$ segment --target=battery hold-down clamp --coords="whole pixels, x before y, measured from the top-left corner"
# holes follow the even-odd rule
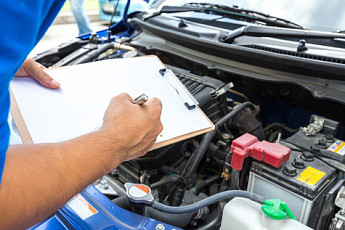
[[[241,171],[243,166],[244,159],[249,156],[259,161],[262,161],[277,168],[278,168],[285,162],[289,159],[290,154],[291,150],[286,147],[276,143],[272,143],[265,141],[258,141],[257,137],[254,136],[248,133],[246,133],[233,141],[231,147],[231,152],[233,153],[231,163],[231,167],[236,170]]]

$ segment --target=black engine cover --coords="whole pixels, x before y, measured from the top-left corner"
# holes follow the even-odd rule
[[[225,85],[222,81],[212,78],[204,76],[199,76],[191,73],[183,69],[170,66],[166,65],[169,69],[171,69],[191,93],[199,103],[199,106],[214,124],[216,122],[227,113],[226,94],[217,95],[215,92],[219,89],[223,88]],[[170,161],[173,162],[177,157],[181,157],[182,152],[181,147],[188,140],[185,140],[159,149],[148,152],[147,154],[129,162],[134,166],[139,169],[147,170],[152,169],[156,169]]]

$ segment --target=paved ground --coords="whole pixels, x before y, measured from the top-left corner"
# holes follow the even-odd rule
[[[84,4],[83,6],[85,10],[94,10],[99,8],[99,0],[84,0]],[[62,8],[62,11],[66,10],[70,10],[70,4],[69,0],[67,0]]]

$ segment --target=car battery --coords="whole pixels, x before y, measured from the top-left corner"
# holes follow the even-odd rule
[[[306,127],[301,128],[298,132],[287,138],[285,141],[292,144],[301,149],[310,151],[314,154],[319,156],[335,160],[341,162],[345,162],[345,142],[336,138],[335,137],[339,124],[338,122],[318,116],[312,115],[310,119],[310,124]],[[320,131],[312,131],[319,125]],[[318,124],[321,120],[322,124]]]
[[[247,190],[254,193],[264,196],[267,199],[280,199],[286,202],[297,219],[299,221],[313,228],[317,226],[325,195],[335,184],[337,175],[337,170],[317,158],[310,152],[305,152],[291,151],[289,160],[284,163],[281,167],[277,168],[271,166],[266,163],[254,161],[251,166]]]
[[[314,154],[319,156],[324,157],[335,160],[341,162],[345,162],[345,142],[336,138],[331,135],[326,135],[323,133],[318,133],[312,136],[305,136],[301,130],[296,133],[290,137],[286,139],[286,142],[291,143],[298,147],[302,149],[309,150]]]

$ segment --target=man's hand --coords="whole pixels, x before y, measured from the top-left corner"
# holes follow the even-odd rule
[[[56,89],[60,87],[60,83],[57,82],[50,77],[50,76],[43,70],[47,68],[32,59],[31,58],[27,58],[21,67],[14,76],[19,77],[31,77],[33,78],[42,85],[48,88]]]
[[[122,94],[112,99],[105,114],[103,126],[99,130],[68,141],[58,143],[10,146],[6,156],[6,162],[0,187],[0,229],[25,229],[45,219],[75,195],[87,186],[105,174],[110,172],[117,167],[120,163],[143,155],[151,148],[162,129],[160,118],[162,105],[159,99],[152,98],[143,105],[133,104],[132,98],[126,94]]]
[[[117,163],[130,160],[144,155],[152,146],[155,142],[158,135],[162,130],[163,128],[160,118],[162,106],[161,101],[156,98],[152,98],[142,105],[133,104],[133,99],[127,94],[124,93],[117,96],[112,99],[104,116],[104,123],[100,131],[105,133],[109,143],[109,151],[113,158],[116,159]],[[113,167],[118,165],[111,166]]]

